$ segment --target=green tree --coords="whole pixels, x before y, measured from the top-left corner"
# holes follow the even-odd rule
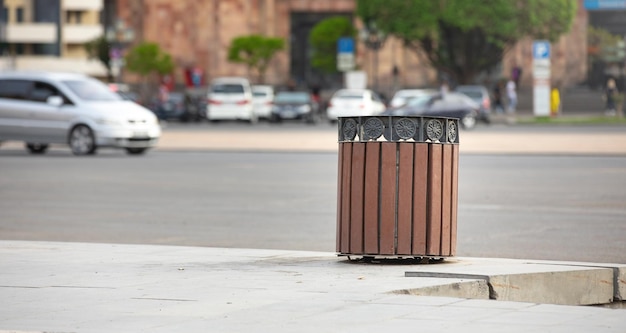
[[[141,76],[141,90],[140,92],[141,100],[147,101],[154,97],[156,89],[155,85],[158,83],[160,77],[172,73],[174,69],[174,64],[171,56],[162,50],[158,44],[151,42],[142,42],[129,50],[125,58],[125,66],[128,71],[133,72]]]
[[[608,51],[615,51],[620,43],[623,42],[622,36],[618,35],[611,34],[608,30],[591,26],[587,30],[588,53],[590,61],[602,61],[606,56]]]
[[[174,64],[171,56],[162,50],[158,44],[150,42],[143,42],[132,48],[125,57],[125,62],[126,68],[130,71],[138,74],[143,77],[147,77],[153,74],[164,75],[173,73],[174,68]]]
[[[233,39],[228,51],[228,60],[235,63],[240,63],[246,65],[248,69],[256,72],[260,83],[264,83],[265,74],[271,60],[277,52],[283,50],[285,46],[285,41],[281,38],[267,37],[259,35],[250,35],[248,36],[243,36]]]
[[[351,22],[347,17],[338,16],[325,19],[321,21],[313,27],[309,36],[309,42],[313,49],[311,61],[312,67],[316,68],[328,73],[334,73],[338,72],[337,67],[337,43],[340,38],[345,37],[356,37],[356,30]]]
[[[406,45],[420,54],[424,54],[434,68],[455,77],[461,83],[471,82],[479,72],[491,70],[500,63],[504,55],[516,42],[525,37],[555,41],[570,29],[577,9],[577,0],[408,0],[404,1],[376,0],[358,0],[357,13],[364,22],[375,21],[380,28],[404,41]]]
[[[110,48],[110,44],[103,35],[85,44],[84,47],[90,58],[96,58],[105,66],[107,73],[107,77],[108,81],[113,81],[112,69],[111,68]]]

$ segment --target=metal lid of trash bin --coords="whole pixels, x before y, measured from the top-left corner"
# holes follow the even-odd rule
[[[338,142],[364,142],[377,141],[400,142],[415,142],[449,144],[459,144],[459,122],[458,118],[438,117],[414,116],[361,116],[357,117],[339,117],[338,122]]]

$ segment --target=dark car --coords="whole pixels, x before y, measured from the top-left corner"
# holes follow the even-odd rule
[[[479,117],[478,119],[488,124],[490,123],[491,105],[491,98],[488,90],[485,86],[479,85],[460,85],[455,88],[455,91],[464,94],[470,98],[479,105]]]
[[[314,101],[310,93],[306,92],[292,91],[282,91],[275,95],[271,111],[270,120],[272,122],[279,122],[283,120],[300,120],[312,124],[317,122],[319,117],[318,107],[318,103]]]
[[[390,108],[385,111],[385,115],[395,115],[399,116],[410,115],[437,116],[459,118],[461,126],[465,129],[473,129],[476,125],[479,113],[479,106],[472,100],[464,94],[453,92],[449,92],[442,94],[435,92],[412,98],[405,105],[394,108]]]
[[[185,96],[183,93],[175,92],[171,92],[167,94],[167,99],[164,101],[157,101],[152,109],[160,120],[180,120],[186,115],[185,102]]]

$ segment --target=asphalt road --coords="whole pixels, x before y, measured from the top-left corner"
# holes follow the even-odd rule
[[[157,150],[140,157],[127,156],[122,151],[104,150],[94,157],[82,158],[72,156],[66,148],[55,148],[43,156],[31,156],[21,149],[0,149],[0,239],[184,245],[328,251],[335,252],[337,156],[335,152],[226,151],[204,150]],[[626,263],[626,155],[610,155],[482,154],[462,152],[460,162],[458,256],[521,258]],[[221,132],[250,130],[243,126],[234,125]]]

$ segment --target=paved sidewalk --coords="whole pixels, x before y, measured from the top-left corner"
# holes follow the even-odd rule
[[[529,138],[527,133],[513,132],[483,132],[478,131],[463,131],[461,134],[460,153],[496,153],[519,154],[584,154],[607,155],[626,155],[626,132],[590,133],[581,132],[571,133],[535,133]],[[221,131],[196,131],[190,132],[182,130],[166,129],[158,145],[157,150],[202,150],[207,149],[214,150],[245,151],[256,150],[279,151],[312,151],[337,152],[337,133],[333,131],[309,131],[305,133],[294,131],[279,131],[258,133],[253,131],[247,132],[230,133]]]
[[[626,298],[626,265],[475,258],[452,258],[437,264],[422,265],[387,262],[371,264],[353,262],[331,253],[244,249],[40,242],[0,241],[0,333],[15,332],[368,332],[394,331],[447,332],[626,332],[626,310],[576,304],[606,303]],[[466,131],[461,134],[461,153],[626,154],[626,133],[616,131],[592,135],[582,132],[567,134],[536,133],[531,140],[522,133]],[[193,131],[166,129],[157,150],[204,150],[337,151],[336,131],[310,130],[304,135],[297,131],[239,132],[235,135],[226,131]],[[0,149],[24,149],[22,143],[6,142]]]
[[[539,288],[545,291],[532,297],[540,297],[550,289],[563,289],[558,293],[567,298],[576,293],[580,300],[619,295],[626,289],[626,266],[618,265],[497,259],[453,258],[437,264],[420,265],[355,263],[331,253],[267,250],[40,242],[0,241],[0,300],[0,332],[342,332],[418,331],[423,332],[626,332],[626,310],[601,307],[546,304],[492,300],[488,298],[527,297]],[[554,303],[560,302],[558,297],[544,300]],[[445,297],[427,296],[439,293]]]

